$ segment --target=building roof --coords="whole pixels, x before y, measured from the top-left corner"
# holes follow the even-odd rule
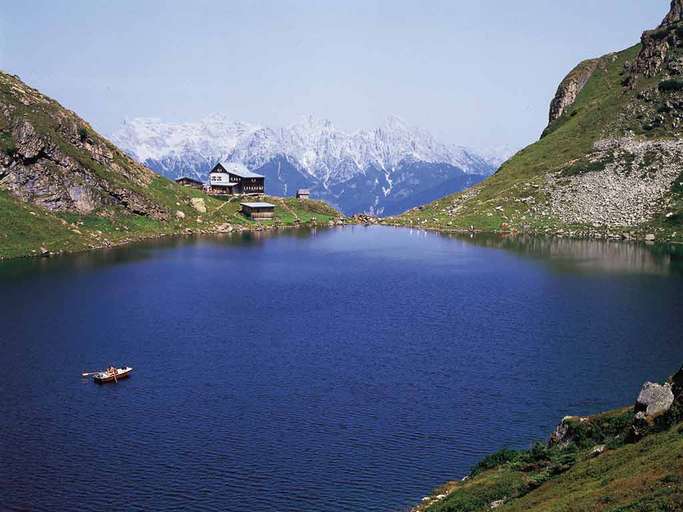
[[[239,204],[243,205],[241,206],[246,206],[250,208],[273,208],[276,206],[272,204],[265,202],[243,202]]]
[[[225,171],[243,178],[264,178],[264,176],[253,172],[247,169],[243,164],[235,162],[219,162],[216,166],[221,166]],[[214,167],[215,170],[211,172],[216,172]]]
[[[310,194],[310,190],[308,189],[298,189],[297,194]]]
[[[194,178],[193,178],[186,176],[182,176],[174,180],[177,182],[178,182],[182,180],[185,180],[200,184],[202,183],[202,182]]]

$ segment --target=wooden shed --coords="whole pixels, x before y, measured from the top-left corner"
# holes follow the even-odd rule
[[[274,211],[275,205],[265,202],[244,202],[240,204],[242,213],[249,218],[256,220],[263,220],[272,219],[274,216]]]
[[[184,176],[175,180],[175,182],[183,186],[200,189],[204,188],[203,187],[203,183],[195,179],[188,177]]]

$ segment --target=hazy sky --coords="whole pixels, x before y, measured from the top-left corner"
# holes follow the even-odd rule
[[[450,0],[266,1],[26,0],[5,1],[0,14],[0,66],[71,108],[106,134],[114,130],[126,117],[156,117],[171,121],[195,120],[217,111],[237,120],[278,126],[286,125],[309,113],[332,120],[340,129],[351,130],[378,125],[391,113],[428,129],[445,142],[478,146],[522,145],[536,138],[546,123],[548,105],[560,80],[578,61],[636,44],[643,30],[658,25],[668,9],[669,0]]]

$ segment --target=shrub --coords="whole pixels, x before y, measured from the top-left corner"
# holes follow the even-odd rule
[[[539,462],[548,461],[550,458],[549,449],[545,443],[539,442],[534,443],[534,444],[529,452],[529,458],[531,462]]]
[[[669,35],[669,28],[667,27],[663,27],[663,28],[652,31],[651,31],[647,34],[651,37],[656,40],[662,40],[666,39]]]
[[[593,161],[580,160],[565,168],[562,172],[562,176],[573,176],[591,172],[599,172],[605,169],[606,165],[614,161],[613,156],[609,156],[604,159]]]
[[[88,135],[88,132],[86,128],[85,127],[81,127],[78,129],[78,133],[80,141],[83,142],[87,139]]]
[[[477,464],[471,472],[473,476],[484,471],[496,468],[504,464],[518,461],[520,457],[520,452],[508,449],[502,449],[492,454],[488,455]]]
[[[659,83],[658,88],[660,92],[664,92],[681,91],[683,90],[683,80],[672,79],[668,79],[663,81]]]
[[[12,138],[11,134],[7,133],[0,133],[0,149],[5,153],[11,157],[16,153],[16,145],[13,138]]]

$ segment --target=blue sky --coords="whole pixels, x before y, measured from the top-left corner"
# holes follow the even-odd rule
[[[580,60],[635,45],[644,29],[658,25],[668,9],[669,0],[610,0],[426,1],[381,0],[337,1],[230,1],[72,0],[67,2],[24,0],[5,3],[0,18],[0,66],[71,108],[104,133],[110,133],[127,117],[156,117],[171,121],[195,120],[217,111],[237,120],[272,125],[285,125],[308,113],[331,119],[340,129],[351,130],[378,125],[391,113],[429,130],[446,142],[476,146],[523,145],[536,138],[546,123],[548,105],[560,80]]]

